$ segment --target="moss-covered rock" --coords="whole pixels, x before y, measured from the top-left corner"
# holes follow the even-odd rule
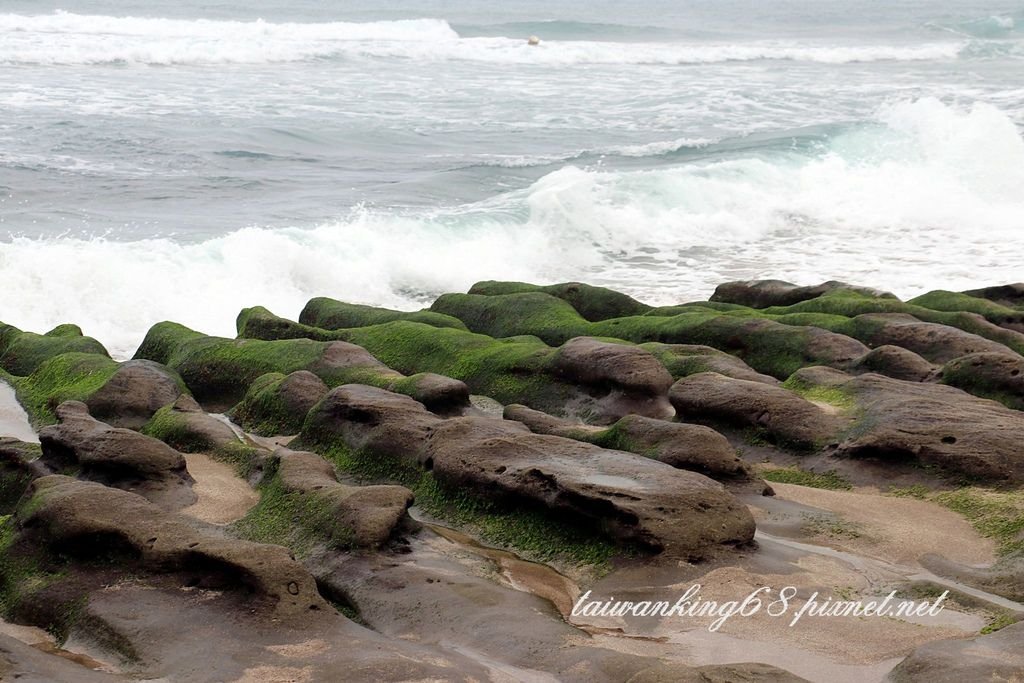
[[[71,400],[85,402],[93,416],[114,426],[136,429],[145,424],[159,408],[170,403],[188,390],[178,374],[157,363],[145,359],[118,363],[101,354],[75,352],[55,356],[41,363],[28,377],[13,379],[19,401],[37,427],[55,422],[54,409],[63,402]]]
[[[634,299],[627,295],[610,289],[577,282],[573,282],[542,286],[519,282],[495,281],[482,281],[473,285],[467,293],[492,296],[533,292],[542,292],[566,301],[587,321],[597,321],[626,316],[641,315],[649,311],[651,307]]]
[[[1024,283],[1014,283],[1010,284],[994,286],[973,290],[969,290],[962,293],[978,298],[986,299],[1007,307],[1017,309],[1024,307]]]
[[[688,344],[665,344],[658,342],[640,344],[641,348],[651,353],[667,368],[673,379],[677,379],[702,372],[715,372],[730,377],[773,384],[778,384],[780,380],[756,371],[739,358],[709,346]]]
[[[258,378],[251,384],[243,400],[232,409],[230,416],[247,431],[266,436],[281,434],[297,434],[309,410],[328,392],[329,388],[320,378],[308,371],[300,370],[286,376],[280,373],[269,373]]]
[[[235,524],[236,530],[251,540],[285,545],[300,554],[304,554],[318,544],[332,549],[375,548],[386,542],[400,522],[406,518],[406,511],[413,499],[412,492],[401,486],[388,485],[368,486],[350,486],[339,483],[332,465],[314,453],[281,448],[274,453],[273,476],[260,484],[261,500],[246,517]]]
[[[318,341],[333,341],[341,339],[340,335],[333,331],[306,325],[277,316],[262,306],[242,309],[236,319],[236,329],[239,338],[268,340],[307,339]]]
[[[46,360],[65,353],[81,353],[96,354],[109,358],[107,351],[99,342],[90,337],[85,337],[78,326],[69,324],[61,325],[42,335],[30,332],[24,332],[12,326],[0,323],[0,367],[15,376],[27,376]]]
[[[407,312],[343,302],[328,298],[318,297],[310,300],[300,313],[299,320],[301,324],[326,330],[333,330],[368,326],[401,320],[416,322],[443,328],[466,329],[465,325],[459,319],[428,310]]]
[[[0,516],[10,514],[15,507],[32,480],[47,473],[46,468],[38,462],[41,451],[39,444],[23,442],[9,437],[0,437]]]
[[[532,509],[551,517],[569,519],[621,542],[684,557],[705,557],[723,545],[748,542],[753,534],[753,522],[745,508],[717,483],[693,472],[685,472],[645,458],[553,436],[533,434],[519,423],[491,418],[438,418],[411,399],[370,387],[348,384],[332,390],[310,415],[299,438],[304,445],[313,444],[347,467],[361,465],[363,473],[380,476],[403,470],[426,472],[441,486],[499,504],[512,511]]]
[[[183,453],[205,453],[234,467],[240,476],[251,481],[259,481],[269,466],[270,451],[254,442],[225,419],[208,414],[189,395],[181,395],[175,403],[159,410],[141,430],[143,434],[156,438]]]
[[[946,326],[1008,347],[1019,353],[1024,352],[1024,333],[1001,326],[972,311],[953,311],[937,310],[912,303],[905,303],[895,299],[870,296],[862,292],[839,290],[794,305],[769,307],[759,311],[759,315],[787,324],[800,325],[811,324],[856,338],[872,346],[897,342],[899,337],[887,337],[886,316],[872,314],[902,314],[902,318],[896,315],[887,316],[890,320],[925,323]],[[927,336],[928,330],[938,330],[924,325],[922,335]],[[951,337],[951,331],[944,334]]]
[[[826,365],[843,368],[869,351],[864,344],[847,336],[816,327],[799,327],[760,317],[703,311],[696,311],[668,317],[646,316],[615,319],[592,324],[589,333],[597,336],[622,339],[639,343],[648,342],[705,345],[736,355],[757,371],[784,380],[797,369],[810,365]]]
[[[459,294],[444,294],[433,303],[430,310],[459,318],[471,331],[497,338],[505,338],[523,335],[533,335],[551,345],[559,345],[574,337],[589,335],[589,324],[568,302],[544,292],[534,291],[497,295]]]
[[[25,409],[33,424],[37,426],[51,424],[56,421],[55,408],[66,400],[85,401],[102,389],[118,371],[119,364],[102,354],[73,352],[55,356],[44,361],[28,376],[17,381],[16,390],[19,401]]]
[[[579,416],[593,422],[607,423],[631,412],[657,417],[672,413],[664,398],[664,384],[669,377],[651,355],[635,346],[608,343],[594,339],[581,339],[562,349],[552,348],[533,336],[495,339],[488,336],[449,329],[438,329],[407,322],[397,322],[384,325],[350,330],[348,336],[351,341],[371,350],[392,366],[407,372],[425,370],[457,378],[466,383],[474,394],[486,395],[504,404],[519,403],[554,414]]]
[[[910,300],[906,303],[938,311],[953,312],[968,312],[978,314],[995,324],[1019,331],[1024,331],[1024,312],[984,298],[972,296],[968,294],[939,290],[935,290]]]
[[[300,370],[306,370],[316,375],[330,387],[349,382],[360,382],[378,386],[390,386],[405,378],[402,374],[388,367],[364,348],[343,341],[317,341],[303,338],[268,341],[255,339],[229,339],[204,335],[177,324],[166,322],[152,327],[136,354],[136,358],[146,358],[163,363],[179,373],[196,398],[212,407],[226,409],[241,400],[252,383],[261,376],[270,373],[288,374]],[[468,405],[468,391],[455,386],[444,395],[449,399],[462,391]],[[421,386],[414,382],[411,386]]]

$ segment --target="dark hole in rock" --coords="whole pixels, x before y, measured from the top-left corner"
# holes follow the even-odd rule
[[[432,457],[428,457],[424,462],[423,464],[424,468],[428,471],[432,470],[434,465],[433,459]]]
[[[186,556],[182,563],[181,569],[190,576],[190,586],[213,590],[236,590],[242,587],[249,592],[253,592],[253,581],[249,573],[240,567],[210,556],[200,552],[193,552]],[[191,583],[192,578],[196,579],[195,583]]]
[[[947,444],[955,444],[957,441],[956,437],[952,436],[946,436],[941,439],[942,443]]]
[[[137,561],[141,558],[141,552],[120,533],[112,532],[97,532],[84,534],[64,539],[54,545],[54,550],[57,554],[84,561],[93,561],[103,563],[121,563]]]

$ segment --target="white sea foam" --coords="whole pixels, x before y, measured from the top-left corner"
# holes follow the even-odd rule
[[[48,15],[0,14],[0,64],[204,64],[293,62],[317,59],[373,57],[410,59],[420,61],[457,60],[513,64],[632,64],[677,65],[766,60],[789,60],[834,64],[858,62],[955,59],[968,44],[964,41],[948,41],[909,45],[849,45],[772,41],[758,41],[740,44],[696,43],[691,44],[547,40],[531,48],[522,38],[502,37],[461,38],[444,19],[427,19],[369,22],[281,23],[96,16],[60,12]]]
[[[169,318],[209,333],[231,335],[234,316],[242,307],[261,303],[278,314],[295,317],[308,297],[325,296],[395,307],[416,308],[439,292],[463,290],[476,280],[500,278],[534,281],[581,279],[612,285],[660,304],[707,296],[721,280],[750,277],[779,277],[806,284],[838,278],[888,288],[905,297],[937,287],[954,289],[1020,279],[1024,261],[1019,245],[1024,225],[1024,138],[1004,113],[984,104],[961,110],[927,99],[885,107],[874,124],[853,128],[817,154],[789,152],[624,172],[567,166],[543,177],[529,188],[449,211],[410,215],[358,209],[343,219],[309,229],[275,230],[248,228],[194,245],[155,239],[132,242],[72,239],[46,240],[17,239],[0,245],[0,271],[4,279],[2,319],[27,329],[44,331],[61,322],[75,321],[121,356],[130,355],[152,323]]]

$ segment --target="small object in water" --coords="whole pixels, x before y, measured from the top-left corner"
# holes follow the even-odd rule
[[[539,37],[535,36],[530,36],[528,40],[528,45],[532,46],[536,46],[540,44],[540,40]]]

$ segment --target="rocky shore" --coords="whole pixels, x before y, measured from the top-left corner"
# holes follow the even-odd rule
[[[831,281],[814,287],[755,280],[722,284],[709,300],[657,308],[604,288],[580,284],[477,283],[466,293],[444,294],[424,311],[400,312],[315,297],[293,322],[259,306],[240,311],[235,339],[210,336],[169,321],[152,326],[132,360],[120,362],[72,323],[43,334],[0,326],[0,680],[30,681],[631,681],[1024,681],[1024,532],[1024,283],[961,292],[935,291],[905,302],[883,291]],[[708,614],[688,619],[579,615],[572,608],[584,593],[637,601],[672,599],[697,583],[713,601],[740,600],[759,587],[793,586],[795,607],[827,594],[846,601],[889,594],[921,600],[949,591],[945,610],[929,618],[810,617],[795,626],[762,613],[731,619],[714,631]]]

